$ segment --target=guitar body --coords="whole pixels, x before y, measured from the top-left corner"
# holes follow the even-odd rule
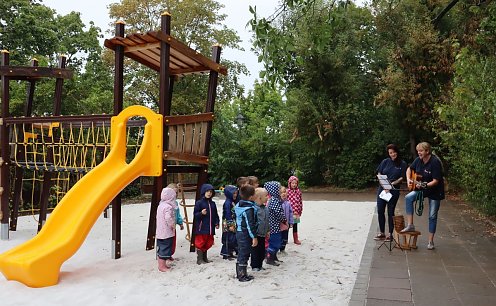
[[[409,179],[411,180],[409,184],[408,182],[408,190],[411,191],[418,190],[417,185],[417,183],[420,183],[422,179],[422,176],[418,174],[413,170],[410,170],[410,175]]]

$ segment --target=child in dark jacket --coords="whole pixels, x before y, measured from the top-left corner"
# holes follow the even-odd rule
[[[201,200],[196,201],[193,214],[194,214],[194,231],[195,237],[194,242],[197,249],[197,264],[209,263],[210,262],[207,257],[207,252],[212,246],[214,241],[215,229],[218,229],[220,221],[215,202],[212,199],[215,191],[212,185],[208,184],[203,184],[201,188]]]
[[[267,256],[266,263],[270,265],[279,266],[277,258],[277,253],[280,249],[282,240],[280,228],[281,223],[287,224],[287,221],[284,215],[284,212],[282,208],[280,196],[280,183],[276,181],[270,181],[264,184],[264,188],[269,192],[270,198],[268,204],[270,231],[269,244],[267,250]]]
[[[268,194],[266,189],[262,188],[256,188],[255,191],[254,202],[258,205],[257,214],[257,239],[258,243],[256,247],[252,247],[251,254],[251,263],[252,271],[256,271],[265,270],[263,267],[263,261],[265,257],[265,238],[270,231],[269,226],[269,221],[268,210],[265,204],[266,204],[268,198]]]
[[[256,247],[258,243],[256,233],[257,230],[256,225],[257,221],[256,216],[257,205],[252,201],[255,193],[254,187],[250,185],[245,185],[240,188],[239,194],[240,192],[241,199],[235,207],[237,228],[236,235],[238,243],[238,256],[236,266],[236,276],[240,282],[244,282],[252,280],[253,276],[247,275],[247,266],[252,247]]]
[[[222,226],[222,246],[220,254],[223,256],[223,259],[233,260],[235,257],[233,253],[237,251],[236,228],[236,218],[234,210],[235,205],[234,200],[237,196],[238,190],[235,186],[227,185],[224,189],[224,194],[226,199],[223,205]]]
[[[282,241],[280,250],[283,254],[285,252],[285,248],[288,242],[289,230],[289,228],[291,228],[293,224],[293,213],[292,209],[291,204],[288,200],[287,193],[287,189],[283,186],[281,186],[280,194],[282,203],[282,206],[286,220],[288,221],[287,224],[281,223],[280,230],[281,228],[281,235]]]

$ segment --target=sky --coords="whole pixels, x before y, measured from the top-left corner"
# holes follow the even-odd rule
[[[220,12],[227,15],[225,23],[228,27],[237,31],[242,41],[241,45],[245,51],[234,50],[229,48],[223,49],[222,58],[233,60],[244,63],[250,72],[250,76],[239,76],[240,81],[244,86],[247,91],[252,89],[254,82],[258,77],[258,72],[263,69],[262,64],[257,62],[257,57],[251,50],[251,42],[250,44],[251,34],[245,26],[250,19],[251,15],[248,9],[250,5],[257,7],[257,11],[259,15],[265,17],[269,16],[274,12],[279,0],[216,0],[226,7]],[[78,1],[56,0],[43,0],[43,4],[51,8],[56,10],[57,14],[65,15],[73,11],[80,12],[82,21],[88,26],[91,20],[101,29],[105,38],[114,36],[106,31],[115,27],[108,25],[111,21],[108,15],[108,10],[107,6],[112,3],[118,3],[118,0],[92,0]],[[172,28],[175,22],[172,19]],[[157,20],[161,17],[157,15]]]

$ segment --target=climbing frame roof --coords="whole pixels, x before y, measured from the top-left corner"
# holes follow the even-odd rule
[[[161,41],[170,45],[170,61],[169,65],[170,71],[170,75],[178,75],[178,76],[197,73],[203,73],[213,71],[226,75],[228,70],[219,64],[204,56],[173,37],[160,31],[152,31],[145,33],[137,33],[126,35],[126,37],[115,37],[105,40],[104,45],[109,48],[115,51],[117,46],[124,46],[124,55],[154,70],[159,71],[160,65]]]

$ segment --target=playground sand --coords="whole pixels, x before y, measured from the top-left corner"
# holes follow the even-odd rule
[[[299,226],[301,246],[293,245],[291,237],[285,255],[278,255],[283,262],[279,267],[266,266],[266,271],[256,272],[247,271],[256,277],[254,281],[240,284],[235,278],[235,261],[224,260],[219,256],[221,231],[217,231],[214,245],[208,254],[212,264],[196,265],[196,253],[189,253],[189,243],[185,238],[186,230],[177,232],[178,236],[175,265],[171,271],[163,273],[158,271],[154,251],[145,251],[145,247],[149,210],[149,203],[122,206],[122,257],[117,260],[111,259],[111,219],[100,217],[80,249],[62,265],[59,284],[51,287],[33,289],[14,281],[8,281],[0,274],[0,300],[2,305],[157,305],[164,302],[173,305],[287,305],[291,304],[336,305],[348,305],[376,204],[369,202],[305,201],[302,222]],[[18,230],[10,233],[10,241],[0,241],[0,253],[5,251],[35,236],[36,222],[32,216],[19,217]],[[222,201],[217,201],[220,216]]]

